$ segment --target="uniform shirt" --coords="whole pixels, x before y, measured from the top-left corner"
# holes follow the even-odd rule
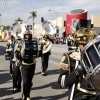
[[[42,46],[42,54],[46,54],[51,55],[51,48],[45,53],[43,53],[43,52],[47,50],[48,46],[52,45],[51,44],[51,40],[49,39],[44,38],[40,40],[39,39],[39,44]]]
[[[69,71],[65,70],[62,68],[60,68],[60,74],[58,78],[58,83],[62,89],[63,88],[69,87],[69,91],[68,94],[69,92],[68,97],[69,95],[68,100],[70,100],[70,99],[72,92],[73,87],[72,87],[74,83],[75,85],[74,91],[73,98],[72,100],[100,100],[100,99],[98,96],[99,99],[95,99],[96,97],[96,91],[92,88],[90,84],[86,84],[87,82],[87,81],[83,75],[81,75],[77,76],[74,70],[76,69],[73,69],[69,74]],[[73,66],[75,66],[75,64],[72,60],[71,63],[73,63]],[[73,55],[69,56],[72,57],[72,56]],[[77,59],[77,56],[76,57]]]
[[[75,68],[76,60],[80,60],[80,52],[73,50],[63,53],[62,58],[58,65],[59,65],[60,69],[64,70],[70,72],[68,73],[73,72],[71,71]]]
[[[13,49],[14,41],[8,40],[6,47],[6,53],[8,51],[12,51]]]

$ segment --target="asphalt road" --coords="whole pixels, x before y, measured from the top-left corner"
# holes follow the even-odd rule
[[[51,50],[52,51],[50,57],[49,62],[49,66],[47,72],[48,75],[46,76],[42,76],[41,73],[41,59],[39,58],[38,57],[36,67],[35,74],[33,80],[33,86],[31,90],[31,100],[68,100],[67,94],[68,96],[67,88],[65,89],[61,89],[58,84],[57,82],[59,74],[59,69],[58,64],[61,59],[62,55],[62,53],[66,52],[67,50],[67,46],[64,44],[65,45],[53,44]],[[0,100],[21,100],[21,92],[14,94],[12,92],[12,80],[9,76],[9,61],[6,61],[4,57],[5,49],[6,42],[0,42]]]

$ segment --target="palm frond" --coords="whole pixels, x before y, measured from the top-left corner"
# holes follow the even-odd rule
[[[28,12],[32,15],[27,19],[32,18],[34,20],[35,17],[37,17],[36,11],[31,11],[33,12]]]
[[[32,18],[32,16],[29,16],[28,19]]]
[[[18,17],[19,18],[14,21],[18,22],[16,21],[24,21],[20,19],[22,18]]]

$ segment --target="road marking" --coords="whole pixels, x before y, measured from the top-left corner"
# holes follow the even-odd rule
[[[52,61],[48,61],[54,64],[58,65],[59,64]]]
[[[57,54],[63,54],[65,52],[67,51],[65,51],[62,53],[63,52],[59,52],[56,50],[52,50],[50,51]]]

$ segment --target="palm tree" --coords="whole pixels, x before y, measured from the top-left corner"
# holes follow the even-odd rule
[[[2,14],[0,14],[0,19],[1,23],[0,27],[1,33],[3,28],[2,26],[2,22],[1,18]]]
[[[1,18],[2,14],[0,14],[0,17],[1,25],[2,27],[2,23]]]
[[[2,25],[2,31],[6,30],[6,26]]]
[[[30,11],[31,17],[30,15],[28,19],[32,18],[33,22],[33,33],[34,31],[34,18],[38,17],[37,16],[36,12],[37,13],[36,11],[32,11],[31,13]]]
[[[7,27],[6,25],[6,30],[9,30],[10,28],[9,24]]]
[[[16,22],[20,21],[24,21],[20,19],[22,18],[18,17],[19,18],[14,21]]]

